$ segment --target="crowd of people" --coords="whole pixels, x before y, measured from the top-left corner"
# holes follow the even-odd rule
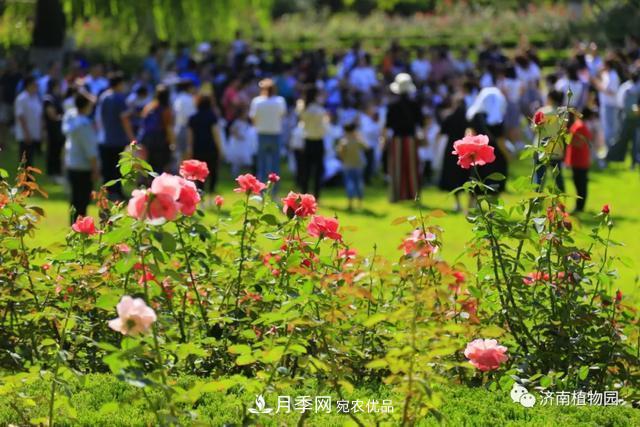
[[[471,178],[468,171],[457,166],[452,144],[467,134],[486,134],[495,150],[496,161],[480,169],[485,178],[496,172],[508,177],[509,165],[522,147],[545,139],[534,138],[532,118],[538,113],[545,116],[544,136],[556,133],[560,124],[555,118],[561,105],[572,107],[568,127],[573,138],[567,147],[559,145],[549,152],[549,168],[570,167],[579,198],[575,210],[584,210],[587,194],[588,172],[593,160],[602,168],[610,161],[623,161],[630,150],[633,166],[640,162],[640,45],[631,37],[622,48],[601,50],[593,43],[577,43],[570,55],[544,74],[535,49],[524,42],[507,55],[500,46],[485,39],[475,53],[465,49],[454,52],[446,46],[406,48],[393,41],[377,61],[358,42],[346,51],[329,53],[322,49],[286,53],[277,48],[269,52],[254,47],[239,34],[228,47],[203,42],[194,49],[181,44],[174,51],[167,42],[153,45],[136,73],[125,75],[115,63],[90,62],[78,52],[52,64],[47,70],[27,69],[11,58],[0,61],[0,143],[7,146],[10,132],[18,145],[19,159],[31,165],[46,145],[46,172],[59,183],[68,184],[75,214],[85,216],[93,186],[119,178],[118,155],[136,140],[141,154],[157,173],[176,170],[181,160],[191,158],[207,162],[211,175],[201,189],[207,193],[215,192],[220,170],[228,164],[233,175],[252,171],[262,181],[286,163],[301,191],[320,198],[323,187],[344,183],[350,209],[362,205],[366,186],[385,178],[391,202],[415,199],[423,186],[433,184],[451,192]],[[108,187],[110,199],[125,200],[120,184]],[[504,179],[489,182],[498,193],[506,188]],[[543,184],[545,168],[540,167],[534,179]],[[561,173],[555,174],[559,188],[565,189]],[[456,210],[463,207],[456,197]]]

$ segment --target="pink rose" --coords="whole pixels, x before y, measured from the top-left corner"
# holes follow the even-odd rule
[[[274,184],[280,180],[280,176],[277,174],[273,172],[269,174],[268,177],[269,182],[274,183]]]
[[[149,204],[147,218],[153,221],[171,221],[175,219],[179,210],[179,206],[176,202],[176,200],[166,193],[159,193],[151,196],[151,200]]]
[[[508,356],[506,355],[507,349],[506,347],[499,345],[495,339],[477,339],[467,344],[464,354],[473,366],[482,371],[488,371],[498,369],[502,363],[508,360]]]
[[[127,210],[128,215],[134,218],[138,219],[142,219],[145,215],[146,211],[146,207],[148,199],[148,194],[146,190],[135,190],[132,192],[132,196],[128,203]]]
[[[91,217],[85,217],[79,216],[76,220],[72,227],[73,231],[82,234],[88,235],[92,235],[97,233],[95,226],[94,219]]]
[[[180,170],[180,175],[184,178],[190,180],[197,180],[203,182],[205,182],[208,175],[209,175],[209,171],[207,163],[197,160],[186,160],[181,163]]]
[[[121,243],[116,245],[116,248],[119,252],[127,254],[130,253],[131,249],[126,243]]]
[[[339,223],[335,218],[329,218],[321,216],[314,216],[308,226],[307,231],[310,236],[321,238],[328,238],[334,240],[341,240],[342,237],[340,233],[338,233]]]
[[[150,190],[153,194],[157,195],[162,194],[166,194],[174,200],[178,199],[180,193],[181,185],[182,178],[167,173],[163,173],[155,178],[152,182]]]
[[[260,194],[266,187],[266,185],[257,179],[254,175],[250,174],[245,174],[237,177],[236,181],[240,187],[235,188],[233,192],[243,193],[247,193]]]
[[[200,195],[194,183],[185,179],[181,179],[181,185],[178,200],[179,208],[183,215],[191,216],[196,211],[197,205],[200,201]]]
[[[216,195],[214,201],[215,205],[219,208],[223,206],[224,202],[224,198],[222,196],[218,195]]]
[[[286,197],[282,199],[283,205],[283,213],[289,216],[295,215],[299,217],[304,217],[314,215],[317,210],[317,203],[314,196],[310,194],[301,194],[290,192]]]
[[[157,319],[156,313],[152,308],[148,307],[143,299],[139,298],[133,298],[124,295],[116,307],[118,317],[107,322],[108,326],[115,331],[119,332],[124,335],[128,335],[132,336],[147,332],[151,326]]]
[[[466,136],[461,140],[454,142],[454,151],[451,153],[458,156],[457,164],[464,169],[468,169],[473,166],[481,166],[495,161],[494,148],[489,145],[489,138],[485,135],[477,135],[473,136]]]

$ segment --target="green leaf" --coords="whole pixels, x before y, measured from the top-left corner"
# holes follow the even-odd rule
[[[582,366],[579,370],[578,377],[579,375],[580,380],[584,380],[588,377],[589,373],[589,367],[587,366]]]
[[[95,304],[96,307],[99,308],[110,311],[114,310],[120,298],[115,292],[111,292],[102,295],[98,298]]]
[[[352,394],[354,390],[354,386],[349,382],[345,380],[341,380],[337,382],[344,388],[347,393],[348,394]]]
[[[262,357],[261,358],[263,362],[268,363],[273,363],[278,362],[281,358],[284,352],[284,346],[278,346],[263,353]]]
[[[385,313],[377,313],[367,319],[363,324],[366,327],[371,327],[378,323],[383,321],[387,319],[387,314]]]
[[[267,224],[272,226],[276,226],[278,223],[276,217],[272,214],[266,214],[261,217],[261,220]]]
[[[230,388],[236,385],[237,381],[230,379],[224,379],[216,381],[210,382],[203,385],[197,386],[202,393],[219,392],[225,391]]]
[[[171,253],[175,251],[177,246],[176,240],[175,239],[172,234],[168,233],[164,233],[163,238],[161,243],[162,249],[166,252]]]
[[[257,360],[250,354],[242,354],[236,359],[236,363],[238,366],[242,366],[251,364],[255,362]]]
[[[240,344],[236,345],[233,345],[228,348],[228,352],[232,354],[239,354],[243,355],[244,354],[251,353],[251,349],[252,348],[247,345]]]
[[[505,175],[502,174],[498,172],[493,172],[495,173],[492,173],[485,178],[485,180],[502,181],[506,179]]]
[[[41,346],[48,346],[55,345],[56,343],[56,341],[50,338],[47,338],[43,340],[42,339]]]
[[[176,351],[176,355],[181,359],[183,359],[190,355],[194,355],[204,357],[208,354],[205,350],[194,343],[185,343],[179,345]]]
[[[372,361],[365,365],[369,369],[377,369],[384,368],[388,366],[388,362],[386,360],[382,359],[378,359]]]
[[[111,401],[113,402],[108,402],[102,405],[99,410],[99,414],[102,415],[106,415],[115,413],[119,411],[120,410],[120,406],[118,402]]]

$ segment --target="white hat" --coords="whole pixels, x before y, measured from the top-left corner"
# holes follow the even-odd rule
[[[412,80],[411,76],[406,73],[399,73],[395,78],[394,82],[390,83],[390,89],[392,93],[399,94],[407,94],[412,93],[416,91],[416,87]]]

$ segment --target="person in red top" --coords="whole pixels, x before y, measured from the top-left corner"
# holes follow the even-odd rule
[[[593,140],[593,136],[587,124],[592,118],[594,114],[591,110],[585,108],[582,113],[582,118],[578,118],[576,114],[570,114],[569,123],[569,131],[571,135],[571,140],[566,149],[565,160],[565,164],[572,168],[572,175],[578,198],[574,212],[583,212],[586,203],[588,182],[588,174],[591,158],[590,147]]]

